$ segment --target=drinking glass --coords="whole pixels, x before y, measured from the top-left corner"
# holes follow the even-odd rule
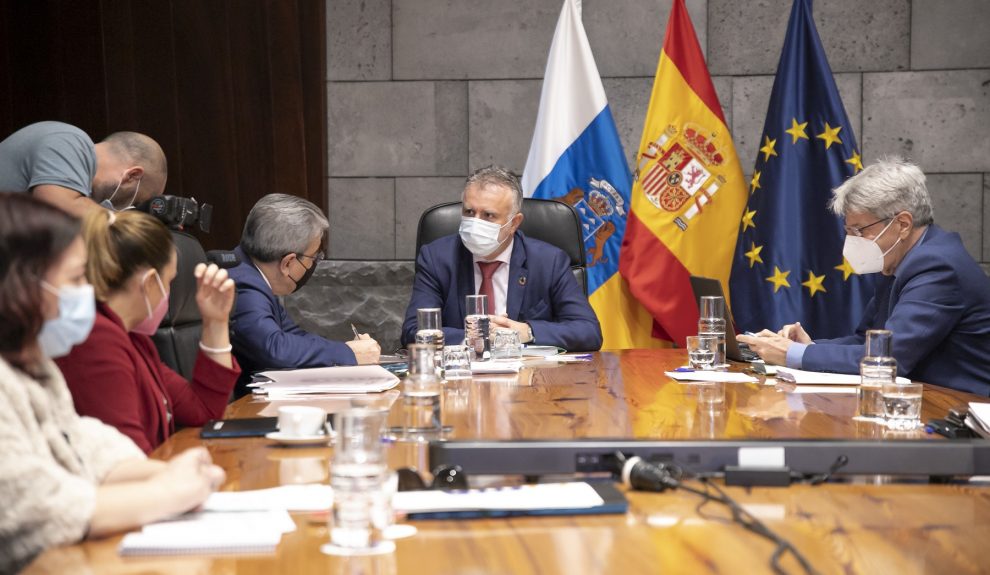
[[[873,419],[878,421],[886,416],[882,398],[884,384],[895,382],[897,368],[896,361],[891,355],[893,333],[889,330],[870,330],[866,332],[865,349],[865,354],[860,363],[861,381],[858,392],[859,406],[859,417]]]
[[[433,346],[435,353],[435,363],[439,368],[442,364],[442,351],[445,343],[445,339],[441,321],[441,312],[440,308],[421,308],[417,310],[417,330],[415,334],[415,343],[420,344],[424,344]]]
[[[409,373],[403,382],[402,401],[403,425],[404,437],[408,438],[408,433],[439,433],[441,429],[441,404],[442,382],[437,376],[433,361],[434,355],[432,346],[420,344],[409,345]]]
[[[496,330],[492,348],[492,360],[521,360],[522,356],[522,344],[518,333],[514,330],[510,328],[500,328]]]
[[[709,335],[687,336],[687,347],[689,363],[691,368],[697,370],[709,370],[713,368],[717,355],[717,337]]]
[[[721,296],[701,296],[699,304],[698,336],[712,336],[717,337],[716,356],[713,362],[714,367],[727,367],[726,350],[726,333],[725,302]]]
[[[385,411],[357,408],[341,412],[336,416],[337,434],[330,472],[334,497],[330,528],[331,543],[321,548],[325,553],[339,555],[360,555],[386,553],[394,550],[394,543],[383,539],[382,530],[388,524],[380,507],[383,503],[387,473],[386,459],[382,439],[382,431],[385,420]]]
[[[445,377],[448,381],[455,380],[470,379],[472,375],[471,368],[472,351],[464,345],[454,345],[444,347],[443,365]]]
[[[490,320],[487,313],[487,295],[466,295],[465,322],[465,345],[473,351],[475,360],[485,360],[490,358]]]
[[[901,431],[912,430],[920,427],[920,417],[922,402],[922,384],[918,382],[900,383],[895,379],[882,384],[882,401],[884,414],[888,428]]]

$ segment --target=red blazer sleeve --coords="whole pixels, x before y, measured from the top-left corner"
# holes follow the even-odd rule
[[[161,361],[156,348],[150,338],[142,337],[142,344],[153,357],[153,363],[159,367],[158,372],[172,404],[172,412],[175,423],[182,426],[200,426],[210,419],[218,419],[222,417],[234,386],[241,372],[236,360],[233,360],[233,368],[229,369],[213,360],[200,350],[193,371],[192,380],[188,381]]]
[[[56,360],[70,389],[77,412],[82,415],[92,416],[116,428],[135,442],[145,453],[149,453],[157,443],[158,414],[149,411],[147,392],[138,380],[136,363],[141,360],[126,333],[104,316],[98,315],[92,331],[85,342],[74,347],[70,354]]]

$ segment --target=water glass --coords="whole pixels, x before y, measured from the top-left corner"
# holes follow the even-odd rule
[[[726,335],[725,302],[721,296],[701,296],[699,304],[698,336],[713,336],[717,338],[716,355],[712,365],[718,368],[727,367],[726,348]]]
[[[471,366],[472,352],[465,345],[454,345],[444,347],[443,360],[443,366],[446,380],[450,381],[455,380],[470,379],[472,375]]]
[[[442,381],[437,377],[433,360],[434,356],[432,346],[419,344],[409,345],[409,372],[403,383],[402,399],[403,431],[418,433],[441,432],[441,403]]]
[[[492,360],[521,360],[522,356],[522,344],[518,332],[510,328],[500,328],[496,330],[492,347]]]
[[[429,345],[433,346],[436,355],[435,362],[438,367],[442,364],[442,351],[445,343],[445,339],[441,321],[441,312],[440,308],[421,308],[417,310],[417,330],[415,334],[415,343]]]
[[[895,380],[886,382],[882,387],[882,404],[887,427],[898,431],[911,430],[921,427],[920,417],[922,402],[922,384],[917,382],[899,383]]]
[[[687,336],[687,347],[689,363],[691,368],[697,370],[711,370],[715,364],[717,353],[717,337],[708,335]]]
[[[394,550],[394,544],[384,539],[381,531],[387,524],[379,507],[383,504],[387,469],[382,434],[386,413],[380,410],[358,408],[340,412],[336,417],[337,437],[331,464],[330,472],[334,498],[330,529],[331,544],[323,547],[325,553],[345,555],[385,553]]]
[[[491,345],[489,332],[490,326],[490,321],[487,311],[487,295],[466,295],[465,322],[464,330],[465,336],[464,344],[474,352],[473,360],[486,360],[490,358]]]
[[[860,363],[861,383],[858,391],[859,405],[858,404],[860,418],[879,420],[885,418],[885,410],[882,398],[884,384],[893,383],[896,379],[897,366],[896,361],[891,355],[893,333],[889,330],[868,330],[866,334],[864,356]]]

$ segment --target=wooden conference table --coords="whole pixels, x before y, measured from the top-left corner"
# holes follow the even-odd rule
[[[326,574],[332,573],[407,574],[757,573],[767,572],[774,545],[725,520],[726,513],[715,505],[705,506],[704,517],[695,512],[700,499],[691,493],[670,491],[661,494],[629,492],[630,510],[626,515],[426,521],[416,522],[418,536],[397,541],[397,552],[386,556],[345,559],[323,555],[318,548],[329,539],[326,524],[312,515],[296,514],[297,530],[284,536],[275,555],[156,558],[120,558],[116,552],[119,537],[51,550],[34,562],[25,573]],[[632,351],[596,353],[588,363],[541,363],[518,374],[447,385],[443,413],[455,439],[566,438],[594,437],[678,439],[733,438],[850,438],[925,437],[924,431],[893,434],[877,424],[854,421],[856,393],[799,393],[764,384],[725,384],[724,407],[715,410],[699,404],[700,386],[673,382],[661,373],[684,363],[683,350]],[[856,482],[782,488],[729,488],[728,492],[806,556],[819,573],[977,573],[990,571],[990,552],[983,547],[990,539],[990,488],[964,484],[895,483],[879,476]],[[264,439],[199,440],[197,429],[185,429],[159,448],[154,456],[165,458],[193,445],[207,445],[216,462],[228,471],[224,490],[254,489],[301,481],[326,481],[331,448],[284,448]],[[925,386],[922,420],[944,416],[949,407],[978,397],[933,386]],[[392,464],[427,469],[425,446],[399,442],[389,451]],[[272,412],[270,405],[246,397],[228,407],[228,417],[243,417]],[[789,555],[781,564],[791,573],[800,573],[798,563]]]

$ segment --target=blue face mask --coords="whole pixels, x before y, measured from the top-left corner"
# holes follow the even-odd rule
[[[48,358],[57,358],[67,355],[74,346],[86,340],[95,322],[95,297],[92,285],[68,286],[57,289],[42,280],[42,287],[58,297],[59,316],[55,318],[46,320],[38,337],[38,341],[42,351]]]

